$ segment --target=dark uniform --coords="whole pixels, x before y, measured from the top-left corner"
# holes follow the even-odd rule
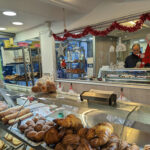
[[[132,68],[136,67],[137,62],[141,62],[141,59],[137,56],[132,53],[132,55],[128,56],[125,61],[125,68]]]

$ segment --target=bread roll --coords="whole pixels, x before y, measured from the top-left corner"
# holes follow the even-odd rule
[[[2,102],[1,104],[0,102],[0,112],[3,111],[8,108],[8,106]]]
[[[23,120],[28,118],[32,116],[33,114],[34,113],[29,113],[27,114],[22,116],[17,118],[18,119],[13,119],[8,121],[8,124],[12,125],[18,122],[20,121],[18,120]]]
[[[8,121],[7,122],[12,119],[16,119],[14,118],[22,116],[30,112],[30,109],[28,108],[26,108],[22,110],[19,112],[15,112],[17,113],[10,114],[4,117],[4,119]],[[7,121],[5,121],[5,122],[6,122]]]
[[[52,122],[46,122],[45,125],[52,126],[54,126],[54,123]]]
[[[16,106],[11,108],[10,108],[4,111],[0,112],[0,117],[3,118],[3,117],[16,112],[22,109],[24,107],[22,106]]]
[[[41,88],[40,90],[39,86],[33,86],[32,88],[32,92],[36,93],[41,92]]]

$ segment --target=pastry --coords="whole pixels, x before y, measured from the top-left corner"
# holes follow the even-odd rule
[[[56,144],[59,140],[58,131],[55,127],[51,127],[46,133],[44,137],[44,141],[48,144]]]
[[[42,132],[43,131],[47,132],[50,128],[50,126],[45,124],[42,128]]]
[[[19,112],[18,111],[12,114],[10,114],[4,117],[5,123],[12,119],[14,119],[18,117],[20,117],[30,112],[30,109],[28,108],[26,108],[24,109]]]
[[[12,125],[20,121],[20,120],[24,120],[32,116],[34,114],[32,113],[28,113],[24,115],[15,119],[9,120],[8,123],[10,125]]]
[[[95,130],[92,128],[91,128],[87,131],[86,138],[88,140],[93,139],[95,136]]]
[[[35,137],[37,134],[37,132],[35,131],[29,131],[26,136],[28,136],[26,137],[32,140],[35,141]]]
[[[29,120],[25,123],[29,126],[35,127],[35,122],[33,120]]]
[[[41,123],[39,123],[35,125],[34,130],[38,132],[41,131],[42,131],[42,129],[44,125]]]
[[[16,106],[11,108],[10,108],[4,111],[0,112],[0,117],[2,118],[8,115],[16,112],[21,110],[23,107],[24,106]]]
[[[28,127],[30,128],[25,129],[24,133],[27,137],[28,132],[33,131],[34,131],[34,128],[32,127]]]
[[[88,133],[88,128],[83,128],[79,129],[77,134],[81,137],[86,137],[87,131]]]
[[[14,137],[13,136],[12,142],[15,146],[16,144],[16,146],[21,144],[22,142],[16,138]]]
[[[6,135],[5,133],[5,139],[8,141],[12,141],[13,136],[12,135],[7,133]]]
[[[73,134],[73,130],[71,129],[66,129],[66,134],[65,132],[66,136],[68,134]]]
[[[66,148],[66,150],[74,150],[74,149],[71,145],[67,145]]]
[[[39,131],[41,132],[38,132],[35,136],[34,140],[37,142],[39,142],[43,140],[45,133],[44,131]]]
[[[52,126],[54,126],[54,123],[52,122],[46,122],[45,125]]]
[[[124,150],[128,148],[128,143],[125,141],[120,141],[119,144],[119,148],[120,150]]]
[[[137,145],[133,143],[132,145],[127,148],[127,150],[140,150],[138,146]]]
[[[28,127],[28,125],[26,124],[22,124],[24,125],[20,125],[19,128],[21,132],[24,132]]]
[[[144,150],[150,150],[150,145],[145,145],[144,148]]]
[[[64,128],[60,129],[60,130],[58,134],[59,139],[62,139],[64,136],[66,132],[66,130],[67,129]]]
[[[70,134],[66,135],[63,139],[62,142],[64,145],[71,144],[75,144],[75,145],[79,144],[80,138],[78,135],[74,134]]]
[[[66,150],[64,145],[62,143],[58,143],[55,148],[55,150]]]
[[[83,127],[81,120],[72,114],[68,115],[65,119],[57,119],[53,121],[60,126],[67,128],[74,128],[78,129],[82,127]]]
[[[40,117],[36,116],[32,119],[34,122],[35,123],[40,119],[38,118]]]
[[[98,136],[98,138],[92,139],[91,142],[92,146],[95,147],[101,146],[107,143],[109,140],[113,132],[113,128],[111,124],[107,122],[103,122],[105,123],[101,123],[97,125],[94,127],[96,136]]]
[[[32,92],[36,93],[41,92],[41,88],[40,90],[39,86],[33,86],[32,88]]]
[[[4,148],[5,144],[1,139],[0,141],[0,150],[2,150]]]

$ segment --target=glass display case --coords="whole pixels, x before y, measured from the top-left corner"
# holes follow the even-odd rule
[[[123,82],[139,83],[150,83],[150,69],[148,68],[133,68],[129,69],[131,68],[127,69],[125,68],[123,69],[110,69],[103,71],[102,72],[102,79],[104,79],[106,81]]]
[[[141,147],[144,147],[145,144],[149,144],[150,142],[150,107],[149,105],[146,105],[129,102],[118,101],[116,106],[111,106],[98,103],[90,103],[89,105],[85,99],[83,102],[76,101],[75,98],[71,99],[72,98],[66,98],[66,96],[61,94],[52,94],[54,95],[49,94],[35,95],[27,93],[22,93],[20,96],[20,92],[2,89],[1,95],[1,99],[5,99],[7,103],[7,99],[12,100],[14,105],[16,105],[16,99],[14,98],[16,95],[16,98],[27,97],[32,95],[38,103],[46,104],[51,110],[51,113],[46,116],[47,121],[48,120],[52,120],[60,117],[61,113],[61,117],[65,117],[69,114],[73,114],[80,118],[85,128],[86,127],[92,127],[97,124],[103,122],[109,122],[113,125],[114,129],[114,131],[121,139],[125,140],[131,144],[131,143],[135,143]],[[1,129],[4,128],[8,133],[8,131],[31,147],[42,150],[43,149],[47,149],[43,144],[36,143],[32,143],[26,139],[22,139],[22,135],[17,134],[14,132],[12,132],[16,130],[10,130],[10,126],[4,126],[0,121],[0,125]],[[4,95],[9,96],[5,97],[4,98]],[[10,107],[12,106],[11,104]]]

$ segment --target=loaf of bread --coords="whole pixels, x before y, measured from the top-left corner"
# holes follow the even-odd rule
[[[15,117],[20,117],[30,112],[30,109],[28,108],[26,108],[20,111],[18,111],[12,114],[10,114],[2,118],[2,120],[5,124],[6,123],[10,120],[17,118]]]
[[[18,122],[20,121],[18,120],[23,120],[28,118],[32,116],[34,114],[30,112],[31,113],[27,113],[27,114],[22,116],[15,119],[10,120],[9,119],[8,124],[12,125]]]
[[[22,109],[24,107],[22,106],[16,106],[11,108],[10,108],[4,111],[0,112],[0,118],[2,118],[8,115],[16,112]]]

